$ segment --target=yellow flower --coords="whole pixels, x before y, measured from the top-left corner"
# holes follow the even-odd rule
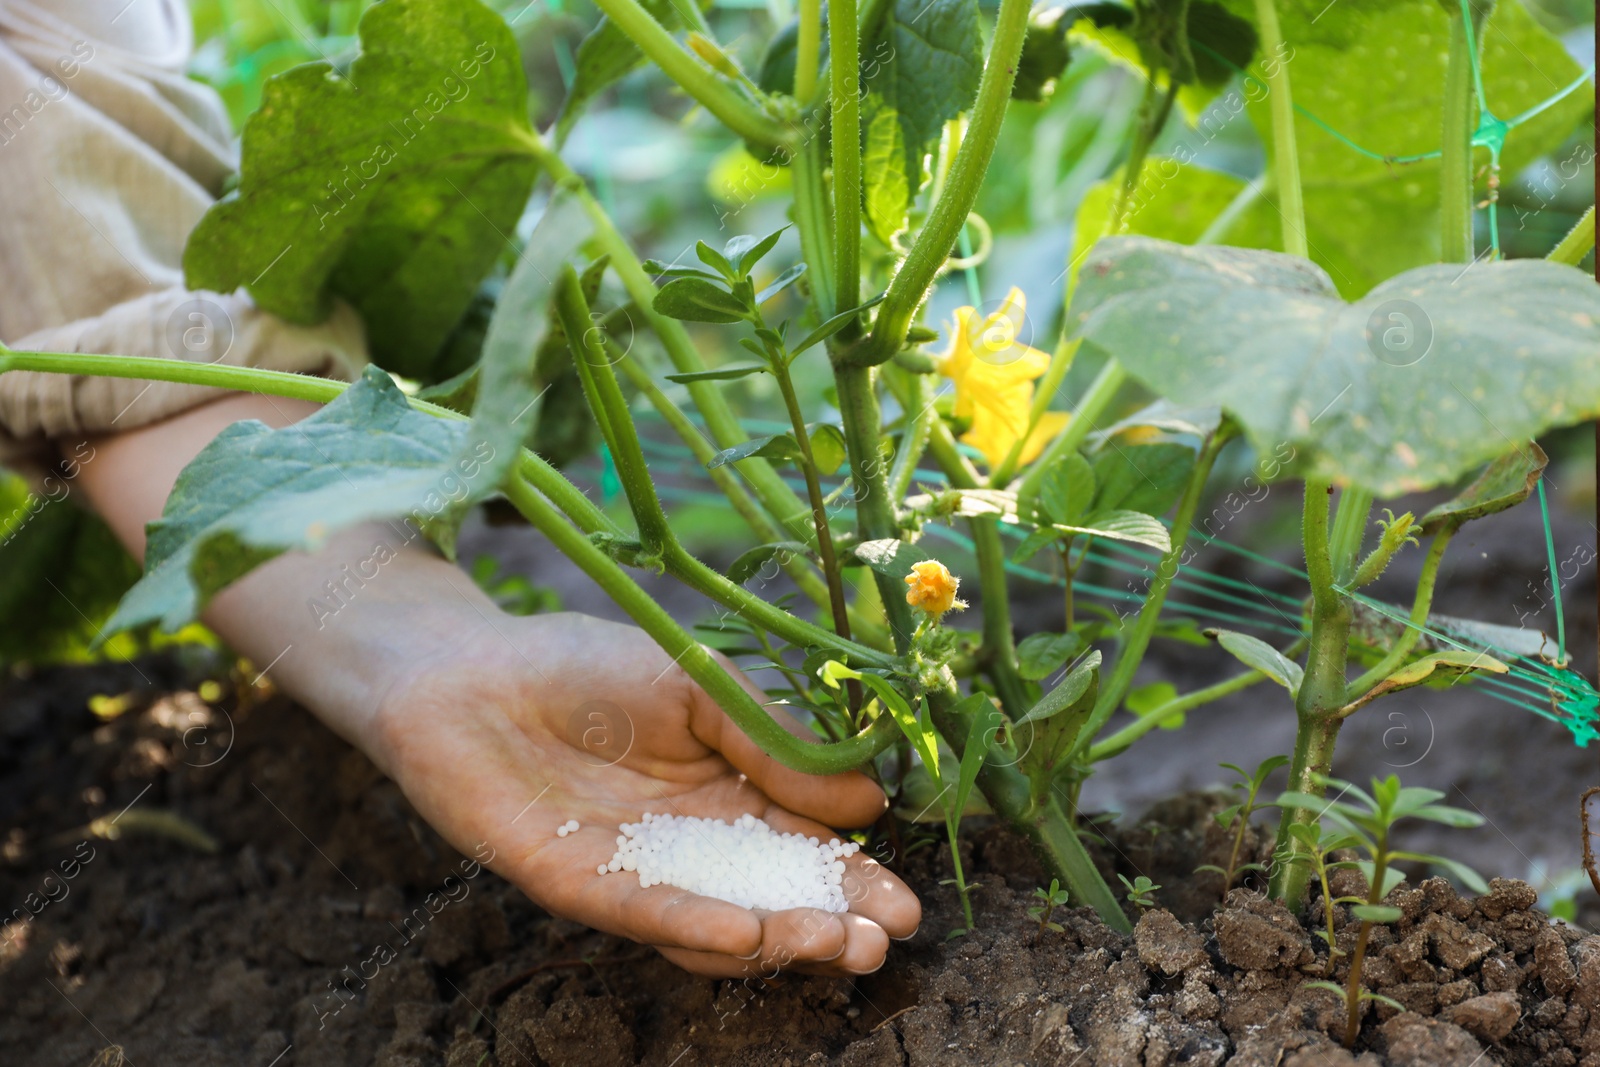
[[[972,306],[957,309],[950,347],[940,362],[940,371],[954,381],[956,391],[954,414],[971,422],[961,439],[982,453],[991,469],[1000,465],[1027,429],[1034,396],[1034,381],[1046,372],[1051,358],[1047,354],[1017,341],[1025,316],[1025,295],[1014,286],[998,310],[980,319]],[[1019,456],[1019,465],[1031,462],[1064,427],[1070,417],[1065,413],[1047,411],[1029,436]]]
[[[967,606],[955,597],[960,583],[944,564],[936,560],[927,560],[913,564],[913,572],[904,579],[910,587],[906,596],[907,604],[937,617],[953,609],[963,609]]]

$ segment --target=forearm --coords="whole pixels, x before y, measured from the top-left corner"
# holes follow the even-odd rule
[[[470,579],[431,550],[408,526],[373,523],[333,532],[317,552],[291,552],[262,566],[215,596],[203,615],[206,623],[259,669],[270,667],[274,682],[382,763],[371,718],[384,692],[421,662],[445,653],[489,626],[498,610]],[[137,430],[93,440],[94,460],[82,466],[80,482],[89,502],[136,557],[143,559],[145,523],[159,517],[180,470],[223,428],[242,419],[257,419],[273,426],[286,426],[315,412],[315,405],[265,396],[236,396],[209,404]]]

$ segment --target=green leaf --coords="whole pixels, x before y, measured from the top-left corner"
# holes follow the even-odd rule
[[[1041,680],[1052,674],[1083,649],[1084,641],[1076,634],[1035,633],[1022,640],[1017,646],[1019,672],[1024,679],[1034,681]]]
[[[950,810],[957,821],[966,808],[978,775],[995,740],[997,731],[1005,722],[1004,717],[985,694],[973,694],[957,704],[951,711],[964,718],[970,716],[971,721],[959,766],[954,802]]]
[[[766,563],[776,557],[794,556],[803,558],[808,555],[808,548],[804,543],[793,541],[779,541],[758,546],[748,550],[737,557],[727,570],[727,578],[734,583],[741,585],[760,572]]]
[[[574,57],[574,77],[555,124],[555,139],[558,146],[562,144],[587,103],[610,86],[644,64],[645,57],[636,44],[608,18],[603,16],[579,44]],[[641,0],[643,8],[668,30],[679,29],[683,23],[673,0]]]
[[[106,625],[106,634],[158,620],[169,632],[196,618],[214,593],[268,560],[293,549],[314,549],[334,530],[368,520],[406,518],[386,540],[389,555],[422,532],[448,552],[453,548],[454,531],[471,500],[495,487],[482,484],[487,456],[457,458],[468,425],[415,412],[384,371],[369,366],[361,379],[316,414],[278,431],[252,420],[232,424],[207,445],[181,473],[160,519],[149,525],[145,572]],[[377,550],[371,559],[353,561],[350,573],[359,585],[364,567],[383,563]],[[341,603],[318,600],[311,607],[335,612]]]
[[[1353,916],[1364,921],[1385,924],[1398,921],[1403,915],[1402,909],[1389,906],[1363,904],[1352,906],[1351,911]]]
[[[1042,549],[1066,535],[1051,526],[1045,526],[1030,532],[1013,554],[1012,561],[1017,564],[1024,564]]]
[[[1505,510],[1527,499],[1533,492],[1549,460],[1537,443],[1528,441],[1488,465],[1471,484],[1451,499],[1433,508],[1423,516],[1420,525],[1422,534],[1431,535],[1447,528],[1455,530],[1468,521]]]
[[[1158,516],[1168,511],[1181,495],[1196,460],[1196,452],[1186,445],[1169,442],[1154,442],[1146,444],[1120,444],[1110,439],[1093,461],[1095,486],[1094,510],[1122,509]]]
[[[1125,699],[1124,705],[1130,713],[1142,718],[1156,713],[1170,704],[1180,696],[1175,686],[1167,682],[1155,682],[1131,689]],[[1186,725],[1187,712],[1163,719],[1158,728],[1166,730],[1174,730]]]
[[[846,458],[847,452],[844,435],[839,428],[830,424],[820,424],[812,429],[809,441],[813,459],[818,473],[822,475],[830,475],[837,471]]]
[[[757,373],[769,372],[770,368],[763,362],[740,362],[727,364],[712,369],[692,372],[669,374],[664,376],[666,380],[682,384],[704,381],[736,380]]]
[[[1095,685],[1102,656],[1098,651],[1093,651],[1058,684],[1025,714],[1017,723],[1039,723],[1049,720],[1081,705],[1084,697]]]
[[[907,542],[894,539],[881,539],[862,542],[855,547],[852,553],[856,560],[877,573],[893,577],[902,577],[910,573],[913,564],[933,558],[928,552]]]
[[[659,313],[679,320],[725,324],[745,321],[748,310],[744,303],[721,285],[698,277],[679,277],[671,280],[658,291],[652,302],[653,309]]]
[[[824,322],[789,349],[792,355],[798,355],[814,345],[830,337],[856,318],[863,312],[881,302],[886,294],[881,294],[857,307],[837,313]]]
[[[893,238],[906,228],[908,213],[915,191],[913,180],[920,180],[920,173],[913,179],[906,171],[905,137],[896,110],[882,103],[881,98],[871,97],[868,111],[862,116],[863,144],[862,157],[864,214],[869,229],[881,242],[892,247]]]
[[[1448,675],[1459,675],[1479,671],[1496,674],[1506,674],[1510,670],[1506,664],[1482,652],[1460,649],[1450,649],[1428,654],[1397,669],[1354,702],[1353,707],[1363,706],[1382,696],[1426,683],[1437,673]]]
[[[1297,693],[1303,680],[1303,669],[1269,644],[1250,635],[1222,629],[1212,628],[1205,631],[1206,635],[1215,639],[1223,648],[1249,667],[1259,671],[1288,690],[1292,696]]]
[[[1264,455],[1290,443],[1316,474],[1350,481],[1384,498],[1445,483],[1504,452],[1506,444],[1600,415],[1600,362],[1591,357],[1600,343],[1600,287],[1579,271],[1548,262],[1523,260],[1420,268],[1385,283],[1353,305],[1342,301],[1324,272],[1305,261],[1273,253],[1218,247],[1187,247],[1135,237],[1105,239],[1090,255],[1080,275],[1070,319],[1086,344],[1116,358],[1150,388],[1188,403],[1217,403],[1241,422]],[[1403,359],[1381,339],[1392,315],[1401,315],[1413,331]]]
[[[1054,523],[1071,525],[1089,511],[1096,494],[1096,474],[1089,460],[1074,451],[1049,471],[1041,482],[1039,498],[1045,513]]]
[[[475,457],[483,463],[480,486],[497,489],[519,458],[522,445],[532,437],[541,421],[540,403],[555,378],[542,382],[539,365],[542,346],[552,333],[552,303],[557,267],[567,261],[592,230],[577,197],[557,196],[530,237],[527,248],[502,290],[486,334],[469,432],[457,451],[461,462]],[[596,292],[607,261],[601,260],[587,271],[590,292]],[[561,362],[564,366],[573,357],[569,354]],[[565,335],[556,340],[566,347]]]
[[[706,465],[708,469],[715,469],[729,463],[753,457],[763,458],[776,463],[800,458],[801,453],[799,447],[792,435],[785,433],[751,439],[731,448],[720,451]]]
[[[737,276],[736,271],[724,255],[712,249],[703,241],[696,241],[696,255],[701,262],[710,267],[718,274],[731,280]]]
[[[1280,4],[1296,109],[1297,150],[1311,253],[1347,298],[1362,295],[1385,278],[1439,260],[1440,166],[1437,158],[1398,165],[1359,154],[1305,116],[1310,115],[1379,156],[1423,154],[1439,148],[1451,8],[1459,11],[1458,0],[1344,0],[1324,18],[1315,4]],[[1481,34],[1480,66],[1487,105],[1501,118],[1510,118],[1541,104],[1581,76],[1582,67],[1555,36],[1540,26],[1522,2],[1496,3]],[[1514,175],[1548,153],[1556,151],[1594,108],[1593,92],[1574,92],[1508,133],[1499,172]],[[1240,90],[1262,142],[1271,153],[1271,99],[1260,77]],[[1227,0],[1236,13],[1254,22],[1255,0]],[[1475,200],[1487,195],[1486,175],[1478,173]],[[1516,223],[1514,215],[1502,210],[1501,229]],[[1387,45],[1404,41],[1400,62]],[[1488,163],[1485,151],[1477,151],[1476,167]],[[1229,243],[1247,243],[1230,234]]]
[[[772,250],[783,233],[788,227],[784,226],[760,238],[748,235],[736,235],[727,242],[724,249],[724,254],[735,272],[741,276],[747,276],[752,268]]]
[[[1138,512],[1121,510],[1093,513],[1077,524],[1056,524],[1052,527],[1059,532],[1090,535],[1144,545],[1165,553],[1171,550],[1170,533],[1158,518]]]
[[[474,298],[480,282],[506,247],[536,178],[524,74],[516,39],[501,17],[476,0],[388,0],[367,10],[360,23],[361,53],[344,77],[323,61],[297,67],[266,82],[262,105],[245,125],[238,190],[210,208],[192,233],[183,253],[186,285],[227,293],[244,286],[258,305],[297,324],[325,319],[336,296],[348,300],[365,320],[369,349],[378,364],[412,378],[427,379],[440,348]]]
[[[983,68],[983,41],[977,0],[894,0],[883,5],[883,12],[876,24],[864,28],[861,44],[862,125],[865,156],[878,161],[866,169],[869,223],[881,238],[903,228],[903,213],[897,225],[892,216],[897,195],[877,190],[878,207],[873,208],[875,171],[882,178],[895,169],[904,175],[907,208],[923,184],[924,159],[938,144],[944,123],[971,108]],[[886,112],[898,132],[899,158],[894,160],[894,133],[882,125]]]
[[[803,261],[792,265],[784,271],[770,284],[757,293],[754,302],[758,306],[763,304],[786,289],[806,273],[807,266]]]

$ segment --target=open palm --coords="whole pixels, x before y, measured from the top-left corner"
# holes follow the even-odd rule
[[[750,812],[779,830],[829,838],[833,827],[867,826],[882,813],[886,799],[875,784],[859,772],[818,778],[785,768],[760,751],[658,646],[634,628],[571,613],[527,618],[485,617],[458,649],[418,664],[386,694],[378,714],[390,771],[423,816],[464,853],[494,854],[488,865],[553,913],[651,945],[685,968],[712,976],[739,976],[779,967],[842,975],[868,973],[882,964],[890,938],[907,938],[918,926],[921,906],[907,887],[875,861],[858,853],[847,862],[844,888],[850,911],[838,915],[810,908],[762,913],[665,885],[642,889],[635,874],[597,874],[616,849],[618,826],[651,812],[729,819]],[[575,818],[581,829],[561,838],[556,829]]]

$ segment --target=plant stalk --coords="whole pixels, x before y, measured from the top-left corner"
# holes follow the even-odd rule
[[[1309,247],[1298,157],[1292,92],[1283,38],[1274,0],[1255,0],[1261,54],[1275,60],[1268,79],[1273,137],[1273,159],[1282,225],[1282,236],[1285,252],[1309,259]]]
[[[768,147],[785,147],[794,140],[794,131],[778,123],[685,48],[636,0],[597,0],[597,5],[612,22],[639,47],[641,51],[681,88],[733,131],[746,139]]]
[[[568,341],[574,363],[593,412],[602,417],[613,459],[632,509],[646,557],[660,560],[667,546],[676,541],[654,487],[633,419],[603,345],[592,328],[591,310],[573,266],[563,263],[555,294],[555,309]]]
[[[1373,497],[1371,493],[1353,486],[1344,489],[1340,495],[1330,539],[1330,554],[1335,580],[1339,585],[1344,586],[1351,582],[1359,565]]]
[[[529,141],[530,148],[557,186],[571,191],[579,200],[593,225],[598,246],[611,257],[611,266],[678,372],[692,373],[706,368],[681,321],[654,312],[653,303],[658,291],[634,251],[580,177],[535,133]],[[815,536],[807,509],[774,468],[764,460],[754,456],[737,464],[740,472],[770,515],[796,538],[811,545]],[[749,440],[715,382],[694,382],[686,386],[716,445],[724,450]]]
[[[860,217],[862,190],[860,115],[859,35],[856,0],[829,0],[828,32],[830,49],[831,133],[833,176],[835,309],[842,310],[860,305]],[[858,326],[849,325],[836,334],[836,343],[847,344],[858,336]]]
[[[820,137],[811,137],[796,154],[793,163],[794,217],[804,259],[808,266],[809,286],[819,322],[830,319],[835,311],[835,266],[832,246],[829,239],[829,209],[823,176],[822,143]]]
[[[1455,531],[1447,526],[1435,534],[1423,562],[1409,618],[1409,624],[1397,638],[1382,660],[1357,678],[1349,687],[1348,696],[1358,699],[1402,665],[1420,639],[1429,614],[1443,555]]]
[[[1147,733],[1193,709],[1249,687],[1267,679],[1266,675],[1258,671],[1250,671],[1176,698],[1159,707],[1089,748],[1086,758],[1091,762],[1098,762],[1118,755]]]
[[[1187,540],[1205,483],[1220,451],[1233,436],[1229,425],[1224,423],[1207,441],[1201,451],[1179,503],[1171,529],[1171,547],[1158,563],[1155,576],[1149,584],[1144,603],[1107,679],[1102,682],[1096,703],[1074,746],[1061,763],[1068,765],[1088,748],[1105,724],[1122,704],[1154,633],[1167,593],[1180,568]]]
[[[1595,207],[1591,205],[1585,212],[1576,224],[1547,256],[1550,261],[1577,267],[1588,252],[1595,248],[1596,240],[1596,214]]]
[[[797,102],[803,107],[808,107],[816,94],[820,61],[821,15],[821,0],[799,0],[798,15],[794,93]]]
[[[1296,700],[1297,733],[1289,771],[1288,789],[1320,798],[1325,793],[1324,779],[1331,773],[1334,748],[1342,720],[1338,714],[1348,695],[1347,670],[1351,610],[1347,599],[1336,587],[1329,543],[1329,498],[1332,484],[1322,479],[1308,479],[1305,488],[1303,532],[1307,571],[1314,594],[1307,666]],[[1310,872],[1308,864],[1277,857],[1269,884],[1269,895],[1296,908],[1303,898]],[[1289,830],[1296,824],[1318,826],[1320,813],[1303,808],[1285,807],[1282,812],[1277,840],[1280,848],[1292,856],[1305,851]]]
[[[1120,363],[1111,358],[1104,366],[1081,398],[1065,428],[1044,450],[1025,476],[1017,491],[1019,515],[1031,515],[1044,477],[1056,465],[1078,450],[1114,399],[1128,376]]]
[[[839,742],[810,743],[793,734],[775,720],[714,658],[611,559],[581,532],[565,521],[534,487],[515,476],[505,485],[506,496],[523,516],[613,599],[699,686],[718,703],[740,729],[779,763],[804,773],[826,775],[853,770],[887,747],[899,731],[890,716],[884,715],[857,735]]]
[[[1030,0],[1001,0],[995,29],[970,122],[943,192],[933,207],[912,248],[893,279],[878,311],[871,337],[843,356],[845,362],[873,365],[888,361],[903,345],[914,316],[956,242],[971,211],[992,158],[1008,103],[1027,28]]]
[[[850,636],[848,607],[815,460],[804,418],[787,364],[781,354],[772,363],[772,369],[788,412],[802,459],[801,466],[811,506],[821,564],[828,591],[831,614],[836,632],[847,640]]]
[[[1472,70],[1473,64],[1472,41],[1465,15],[1457,6],[1449,5],[1450,28],[1443,105],[1443,125],[1440,172],[1441,192],[1440,222],[1441,228],[1441,254],[1444,262],[1465,263],[1474,259],[1472,141],[1478,119]]]

